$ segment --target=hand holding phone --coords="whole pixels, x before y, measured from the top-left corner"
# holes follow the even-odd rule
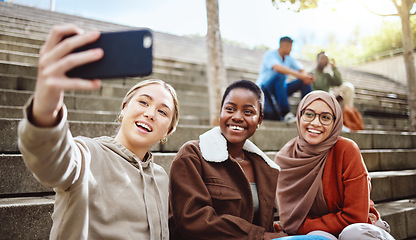
[[[95,42],[89,44],[77,49],[72,52],[79,52],[95,48],[101,48],[104,52],[104,56],[100,60],[77,67],[67,72],[67,76],[72,78],[93,79],[122,78],[127,77],[146,76],[152,74],[152,52],[153,42],[151,30],[146,29],[139,29],[141,30],[136,30],[117,32],[112,32],[102,33],[99,39]]]
[[[100,88],[101,84],[101,80],[89,80],[69,78],[65,75],[67,71],[83,64],[96,61],[102,58],[104,53],[101,49],[93,49],[81,53],[73,54],[67,54],[77,48],[93,42],[97,41],[100,36],[100,32],[92,32],[84,33],[84,30],[73,24],[65,24],[63,25],[57,25],[53,27],[40,50],[38,63],[36,84],[33,99],[33,104],[31,120],[33,124],[39,127],[49,127],[54,126],[59,118],[59,113],[62,108],[65,91],[80,90],[92,90]],[[78,36],[65,40],[66,43],[62,42],[62,36],[75,35]]]

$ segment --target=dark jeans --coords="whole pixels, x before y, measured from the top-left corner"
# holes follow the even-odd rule
[[[265,97],[265,110],[264,108],[265,115],[270,114],[276,111],[275,106],[273,99],[277,101],[278,107],[279,105],[280,116],[283,117],[290,111],[290,105],[289,107],[288,97],[292,95],[295,92],[299,90],[301,91],[302,98],[307,94],[312,91],[311,84],[304,84],[302,80],[297,79],[289,83],[286,83],[287,76],[279,73],[275,73],[272,78],[262,81],[261,88],[266,96]]]

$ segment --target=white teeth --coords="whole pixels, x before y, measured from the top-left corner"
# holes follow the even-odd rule
[[[146,129],[149,133],[150,132],[152,131],[150,126],[147,125],[143,123],[139,122],[140,123],[136,123],[136,125]]]
[[[320,131],[315,130],[311,129],[308,129],[308,131],[312,133],[319,134],[322,132]]]
[[[244,130],[244,128],[237,126],[229,126],[231,129],[236,130]]]

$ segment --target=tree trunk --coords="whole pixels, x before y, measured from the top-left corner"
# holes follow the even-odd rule
[[[223,57],[223,52],[221,36],[219,26],[219,13],[218,0],[206,0],[207,16],[207,22],[208,26],[207,31],[207,37],[206,35],[208,57],[207,62],[207,74],[209,94],[210,120],[210,124],[213,126],[218,125],[219,116],[221,100],[221,96],[226,85],[226,71],[224,66]]]
[[[408,97],[409,119],[410,131],[416,131],[416,70],[414,57],[413,52],[414,51],[413,38],[410,21],[410,11],[414,1],[402,0],[401,5],[396,5],[399,15],[401,19],[402,27],[402,33],[403,49],[404,51],[403,56],[406,70],[408,90]]]

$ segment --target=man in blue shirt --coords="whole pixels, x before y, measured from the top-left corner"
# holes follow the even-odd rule
[[[290,108],[288,98],[290,96],[295,92],[299,90],[301,91],[303,97],[312,90],[311,85],[315,80],[314,76],[304,71],[302,65],[296,60],[290,56],[293,40],[289,37],[281,37],[279,49],[266,52],[263,58],[261,67],[258,78],[256,83],[263,91],[265,95],[265,119],[283,120],[287,123],[292,123],[296,122],[296,118],[294,114],[290,112]],[[295,76],[296,80],[286,83],[287,75]],[[274,101],[277,101],[279,107],[280,113],[277,112]]]

